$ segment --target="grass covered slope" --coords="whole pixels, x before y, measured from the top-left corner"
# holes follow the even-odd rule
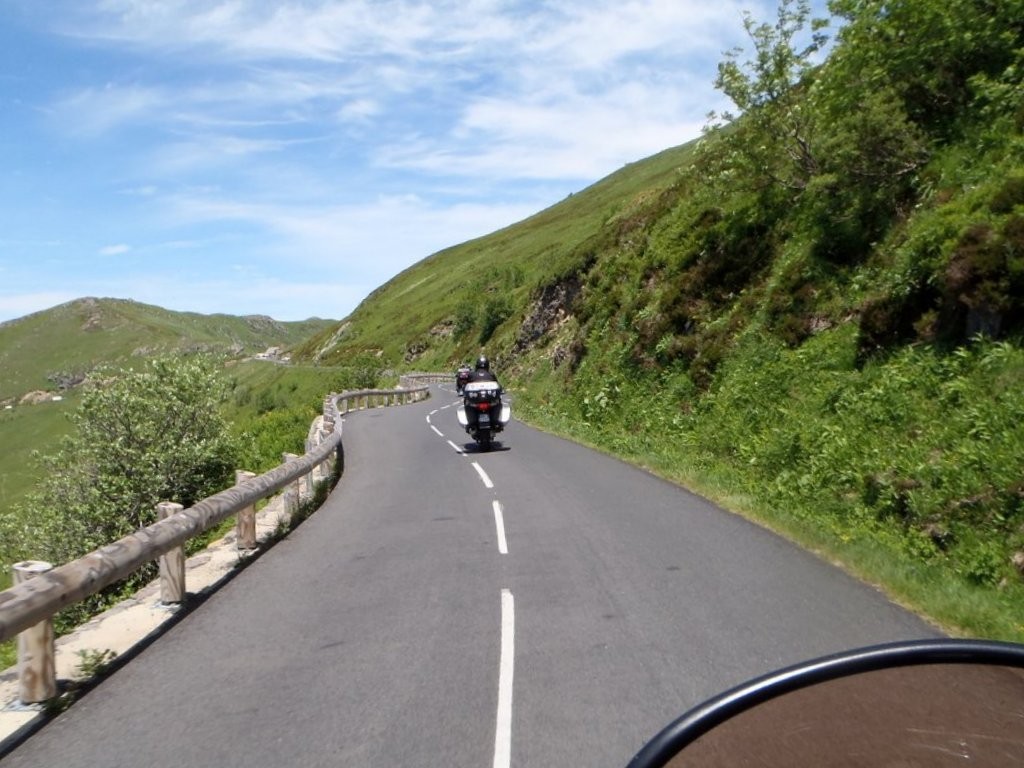
[[[820,550],[956,631],[1024,640],[1024,85],[1024,2],[835,1],[829,6],[845,23],[825,64],[812,63],[817,42],[806,2],[782,2],[777,25],[747,24],[755,48],[748,61],[727,57],[717,82],[744,114],[694,146],[678,148],[636,163],[522,223],[432,256],[379,289],[342,325],[302,349],[324,360],[369,353],[396,367],[449,368],[485,348],[517,395],[517,412],[540,424],[657,469]]]
[[[75,301],[0,325],[0,509],[7,509],[18,502],[42,477],[42,471],[32,460],[33,451],[50,452],[71,427],[67,415],[78,405],[77,386],[99,365],[125,366],[162,353],[202,351],[241,359],[274,346],[286,349],[333,322],[325,320],[283,323],[264,317],[239,317],[175,312],[131,301],[92,298]],[[22,399],[30,392],[48,393],[34,404],[22,404]],[[51,399],[55,394],[62,398],[58,403]],[[260,367],[278,367],[264,362]]]
[[[34,390],[52,390],[76,376],[85,374],[98,364],[129,360],[134,356],[148,356],[162,352],[202,350],[239,356],[261,352],[273,345],[288,349],[334,321],[316,319],[300,322],[279,322],[263,316],[240,317],[176,312],[127,300],[85,298],[0,324],[0,403]]]
[[[453,367],[457,361],[471,357],[501,329],[507,334],[522,316],[524,309],[545,286],[577,273],[603,248],[601,240],[643,209],[646,200],[673,186],[693,149],[679,146],[625,167],[604,180],[527,219],[488,236],[441,251],[406,270],[372,293],[340,326],[325,330],[296,349],[297,356],[334,364],[366,354],[381,354],[386,361],[431,369]]]

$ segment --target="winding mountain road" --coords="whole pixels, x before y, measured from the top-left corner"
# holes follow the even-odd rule
[[[934,636],[935,630],[833,567],[705,500],[614,459],[512,422],[495,451],[477,454],[456,421],[454,391],[434,387],[432,398],[419,404],[352,413],[344,421],[345,475],[319,511],[154,643],[5,758],[6,766],[247,766],[456,766],[470,768],[624,766],[645,740],[685,709],[747,678],[806,658],[874,642]]]

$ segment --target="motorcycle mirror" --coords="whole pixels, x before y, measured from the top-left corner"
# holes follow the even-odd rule
[[[754,768],[813,766],[817,768],[940,768],[968,765],[984,768],[1024,767],[1024,644],[944,639],[878,645],[821,658],[760,677],[718,696],[682,715],[651,740],[630,763],[628,768]]]

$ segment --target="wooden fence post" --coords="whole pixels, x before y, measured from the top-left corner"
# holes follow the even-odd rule
[[[238,550],[249,551],[257,548],[256,537],[256,522],[255,505],[250,505],[238,511],[236,519],[236,546]],[[235,476],[235,486],[240,485],[250,479],[256,477],[255,473],[246,470],[236,469]]]
[[[35,704],[44,702],[55,697],[57,693],[55,655],[55,641],[52,619],[46,619],[18,634],[17,639],[17,647],[19,690],[19,701],[24,704]],[[14,585],[20,584],[35,576],[53,570],[53,564],[40,561],[23,561],[12,565]]]
[[[175,604],[183,602],[185,595],[185,559],[184,544],[167,552],[159,558],[160,581],[161,587],[161,603],[166,604]],[[158,519],[163,520],[184,509],[183,505],[175,502],[163,501],[156,505]]]
[[[284,511],[289,520],[297,514],[300,502],[300,488],[301,478],[298,478],[285,488],[284,495]],[[286,452],[282,454],[282,459],[285,464],[296,460],[300,457],[294,454]]]
[[[324,438],[334,433],[336,429],[336,422],[333,414],[325,414],[323,422],[323,433]],[[333,468],[332,458],[328,456],[319,467],[321,478],[328,478],[332,474]]]
[[[310,467],[309,472],[305,475],[305,479],[307,498],[311,500],[315,494],[315,474],[316,467]],[[312,449],[310,446],[307,446],[306,453],[310,453]]]

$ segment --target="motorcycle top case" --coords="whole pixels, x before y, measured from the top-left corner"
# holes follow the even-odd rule
[[[499,418],[499,422],[504,426],[510,422],[511,418],[511,406],[508,402],[503,402]],[[468,418],[465,412],[465,407],[459,406],[456,411],[458,420],[461,426],[466,427],[469,425]]]
[[[464,395],[470,403],[475,401],[500,400],[500,389],[496,383],[487,381],[480,381],[467,383],[464,388]],[[502,426],[507,425],[511,418],[511,407],[509,403],[502,401],[499,421]],[[457,416],[460,424],[464,427],[468,426],[468,421],[464,407],[458,407]]]

